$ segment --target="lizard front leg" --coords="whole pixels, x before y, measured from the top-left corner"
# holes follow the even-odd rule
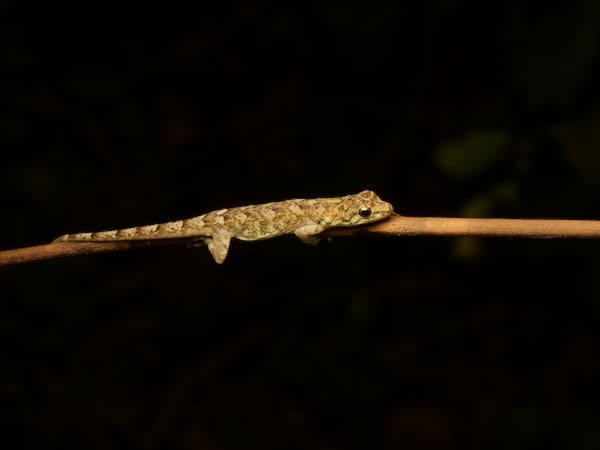
[[[302,226],[298,228],[293,233],[305,243],[310,245],[314,245],[318,244],[321,238],[314,236],[324,231],[325,227],[321,225],[315,223],[311,223]]]
[[[210,237],[204,238],[204,242],[205,242],[210,252],[214,259],[218,264],[222,264],[227,257],[228,251],[232,236],[230,232],[226,228],[216,227],[212,232]]]

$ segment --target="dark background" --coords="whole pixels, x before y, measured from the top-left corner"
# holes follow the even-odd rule
[[[45,243],[61,234],[170,221],[220,208],[297,197],[334,196],[372,189],[406,215],[600,218],[600,2],[590,0],[549,2],[441,0],[410,3],[391,1],[258,2],[237,0],[194,5],[111,3],[0,2],[0,56],[0,249]],[[426,238],[342,238],[312,248],[288,237],[257,243],[234,241],[226,264],[217,267],[206,249],[158,248],[1,268],[0,273],[0,399],[6,448],[153,449],[600,449],[600,407],[598,329],[600,310],[599,242]]]

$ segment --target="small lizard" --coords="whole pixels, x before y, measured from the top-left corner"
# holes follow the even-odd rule
[[[317,235],[328,228],[355,226],[382,220],[392,214],[393,208],[391,204],[382,200],[372,191],[366,190],[357,194],[332,198],[296,199],[217,210],[193,218],[165,223],[100,232],[69,234],[61,236],[54,241],[111,241],[152,240],[178,238],[190,238],[204,242],[217,263],[222,264],[227,256],[231,238],[248,241],[260,240],[293,233],[304,242],[308,244],[317,244],[320,239]]]

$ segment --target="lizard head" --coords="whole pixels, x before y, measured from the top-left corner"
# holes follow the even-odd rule
[[[378,221],[390,216],[393,212],[393,205],[380,199],[373,191],[366,190],[356,194],[347,196],[342,198],[340,208],[343,212],[336,226],[351,226],[365,224]]]

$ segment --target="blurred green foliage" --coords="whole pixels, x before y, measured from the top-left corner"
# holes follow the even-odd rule
[[[510,138],[505,130],[484,130],[473,130],[464,136],[443,143],[434,155],[437,166],[446,174],[459,179],[468,179],[483,175],[506,155],[510,142]]]

